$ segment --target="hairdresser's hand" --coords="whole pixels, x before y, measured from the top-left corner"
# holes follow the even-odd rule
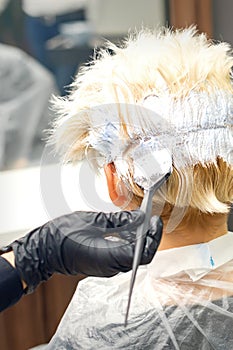
[[[57,218],[34,230],[24,237],[16,241],[11,244],[15,257],[15,265],[22,278],[27,284],[29,292],[34,290],[41,281],[46,280],[55,272],[74,275],[80,273],[93,276],[112,276],[121,271],[125,272],[131,269],[134,251],[135,241],[134,242],[136,228],[144,220],[144,214],[139,211],[111,213],[77,212]],[[162,225],[161,220],[157,218],[151,225],[147,233],[145,243],[141,264],[146,264],[151,261],[159,245],[162,231]],[[121,240],[113,241],[105,238],[106,235],[120,236]]]

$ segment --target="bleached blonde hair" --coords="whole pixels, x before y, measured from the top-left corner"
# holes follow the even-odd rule
[[[194,26],[186,29],[173,31],[166,28],[153,32],[146,30],[141,31],[132,35],[119,47],[111,43],[106,43],[106,48],[101,50],[93,61],[88,66],[83,66],[71,87],[71,92],[67,98],[56,98],[54,104],[58,114],[52,132],[51,139],[66,160],[74,162],[84,157],[89,143],[89,136],[93,126],[90,114],[93,107],[104,104],[121,103],[138,104],[150,95],[163,96],[172,96],[173,101],[179,101],[193,93],[203,93],[211,94],[220,90],[224,100],[225,92],[231,100],[233,90],[231,79],[231,69],[233,62],[230,46],[226,43],[214,43],[208,40],[204,34],[198,34]],[[228,213],[229,205],[233,200],[233,171],[231,162],[216,153],[216,158],[206,162],[201,161],[182,168],[174,167],[174,171],[167,183],[166,194],[161,191],[160,195],[166,197],[166,201],[170,206],[187,207],[206,213]],[[143,193],[132,180],[131,189],[137,198],[143,197]],[[127,138],[127,126],[121,113],[119,113],[119,119]],[[227,121],[227,125],[223,124],[220,128],[228,128],[232,134],[232,121],[231,115]],[[228,142],[230,152],[232,152],[232,147],[230,134]],[[187,203],[185,198],[184,193],[191,193]],[[204,145],[201,153],[205,152]]]

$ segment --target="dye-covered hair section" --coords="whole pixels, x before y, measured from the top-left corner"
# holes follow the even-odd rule
[[[175,31],[165,28],[153,32],[145,30],[132,34],[119,46],[109,43],[89,65],[83,66],[71,87],[71,92],[67,98],[56,98],[54,104],[58,114],[52,133],[51,138],[66,161],[75,161],[83,158],[90,153],[103,157],[106,163],[113,162],[124,153],[131,142],[142,142],[151,138],[157,138],[162,144],[167,143],[173,159],[173,172],[166,185],[158,191],[157,197],[176,207],[188,207],[209,213],[226,213],[233,198],[232,180],[233,174],[233,127],[232,80],[231,69],[233,62],[230,45],[220,42],[214,43],[203,34],[198,34],[194,27]],[[130,191],[140,198],[143,194],[134,181],[131,167],[132,176],[129,182]]]

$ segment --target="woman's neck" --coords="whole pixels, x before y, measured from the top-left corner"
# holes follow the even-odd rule
[[[201,243],[209,242],[210,241],[227,233],[228,232],[227,223],[227,215],[219,214],[212,215],[208,214],[201,214],[200,218],[192,222],[184,220],[171,232],[166,232],[168,221],[169,221],[166,217],[162,217],[164,228],[159,250],[163,250],[168,249]]]

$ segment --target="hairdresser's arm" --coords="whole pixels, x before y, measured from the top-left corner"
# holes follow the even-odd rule
[[[140,211],[134,211],[130,212],[124,211],[123,212],[113,213],[76,212],[55,219],[32,231],[25,236],[9,245],[0,257],[0,311],[17,302],[23,294],[32,292],[40,282],[45,281],[56,272],[69,275],[82,274],[90,276],[110,277],[121,271],[124,272],[131,270],[135,244],[135,232],[138,226],[144,219],[144,214]],[[162,231],[162,224],[160,219],[157,217],[151,221],[151,225],[146,235],[144,249],[141,261],[141,264],[146,264],[151,261],[157,249],[160,242]],[[105,235],[116,236],[120,237],[120,241],[105,239]]]

